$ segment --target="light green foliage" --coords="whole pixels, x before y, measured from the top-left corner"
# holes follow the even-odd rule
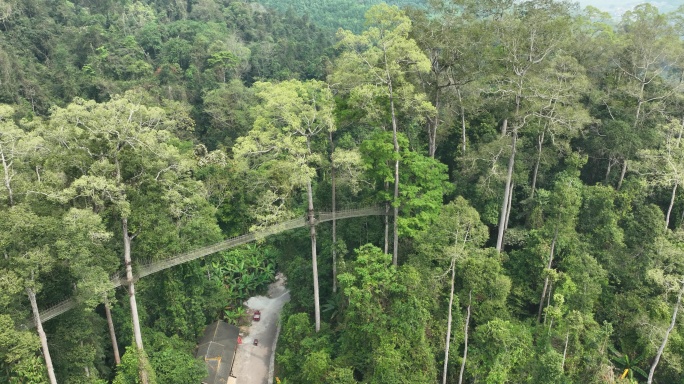
[[[520,323],[495,319],[478,327],[474,333],[471,356],[468,360],[468,373],[475,381],[489,384],[524,381],[526,373],[523,369],[528,362],[532,355],[532,337],[527,327]]]
[[[408,237],[414,237],[436,219],[442,204],[443,199],[453,188],[448,182],[447,167],[438,161],[411,150],[405,135],[399,133],[398,140],[401,150],[399,155],[400,163],[400,186],[399,203],[401,215],[398,222],[400,235]],[[392,135],[388,132],[377,132],[369,139],[362,142],[360,149],[363,164],[369,179],[376,179],[378,201],[385,201],[392,200],[387,191],[379,190],[382,183],[393,181],[393,164],[392,160],[396,159],[392,142]]]
[[[479,214],[464,197],[460,196],[447,204],[442,206],[438,217],[420,237],[419,249],[433,259],[442,256],[455,256],[461,259],[468,256],[467,250],[481,247],[485,242],[488,236],[487,229],[480,220]]]
[[[33,332],[17,330],[15,321],[7,314],[0,314],[0,379],[3,379],[10,383],[19,382],[41,383],[47,381],[47,376],[44,363],[39,357],[39,351],[40,343],[37,335]],[[0,279],[5,280],[7,276],[4,276]]]
[[[148,384],[156,384],[157,380],[156,376],[149,361],[147,354],[143,351],[139,351],[134,345],[130,345],[122,357],[121,364],[117,366],[117,371],[116,376],[113,381],[113,384],[141,384],[142,380],[140,378],[139,373],[142,369],[141,366],[145,366],[145,371],[149,374],[148,379]]]
[[[349,93],[352,105],[361,108],[369,121],[378,122],[386,128],[390,127],[391,120],[387,118],[387,99],[391,98],[399,110],[419,122],[424,121],[425,117],[434,113],[434,108],[427,99],[425,94],[418,91],[408,80],[409,74],[413,72],[424,73],[430,71],[430,61],[420,50],[415,41],[408,37],[411,27],[411,20],[396,7],[381,4],[373,7],[366,13],[367,27],[359,36],[350,31],[342,30],[338,31],[339,47],[343,52],[335,63],[335,70],[328,80],[335,87]]]
[[[224,285],[231,302],[238,303],[247,299],[252,295],[265,289],[275,276],[275,267],[276,251],[268,245],[249,245],[217,255],[211,259],[212,276]]]
[[[77,281],[76,286],[79,301],[83,302],[86,307],[93,307],[100,303],[103,297],[110,288],[109,277],[116,269],[118,262],[118,257],[106,248],[112,235],[105,227],[101,217],[90,210],[84,209],[72,208],[64,215],[61,225],[63,237],[55,243],[58,258],[69,266],[74,277]]]
[[[331,157],[336,170],[336,182],[337,186],[348,186],[354,195],[358,194],[362,189],[361,183],[366,181],[363,172],[364,167],[361,154],[359,148],[347,149],[337,147]]]
[[[286,218],[292,214],[287,205],[291,203],[288,199],[295,189],[306,187],[316,176],[316,167],[320,165],[323,159],[320,153],[316,151],[316,137],[335,130],[332,93],[323,82],[313,80],[305,82],[291,80],[278,83],[258,83],[254,85],[256,95],[262,101],[254,110],[255,119],[253,128],[248,135],[239,139],[233,151],[241,169],[259,184],[268,181],[268,188],[262,191],[258,199],[258,208],[254,213],[258,225],[265,225]]]
[[[457,262],[456,266],[460,289],[460,303],[467,303],[469,292],[473,294],[473,319],[480,324],[492,319],[499,318],[507,319],[506,303],[511,287],[511,279],[504,272],[501,261],[495,250],[488,249],[477,251],[471,251],[467,257]]]
[[[413,151],[407,151],[402,154],[400,162],[400,201],[402,214],[399,219],[399,231],[400,235],[411,238],[416,236],[418,232],[425,229],[431,222],[435,220],[441,208],[444,197],[452,191],[453,187],[448,181],[447,166],[436,160]]]
[[[27,132],[13,122],[15,111],[11,106],[0,104],[0,162],[3,188],[0,197],[3,205],[10,206],[23,199],[30,181],[26,174],[27,169],[46,149],[42,137],[34,132]]]
[[[657,8],[649,4],[641,4],[623,15],[621,24],[618,45],[619,52],[617,58],[619,66],[627,75],[619,85],[619,89],[629,100],[629,107],[631,114],[627,117],[634,126],[643,127],[651,116],[653,111],[661,107],[658,104],[669,101],[667,96],[672,95],[672,89],[678,89],[682,86],[681,81],[668,82],[652,87],[644,86],[654,81],[660,82],[664,80],[660,76],[662,68],[657,62],[665,63],[672,66],[678,66],[682,62],[680,38],[677,31],[669,21],[667,15],[659,13]]]
[[[278,345],[279,352],[277,356],[277,361],[287,379],[306,384],[323,383],[329,372],[333,371],[334,367],[330,357],[330,342],[328,337],[314,333],[314,328],[307,313],[298,313],[287,316],[283,325]]]
[[[329,373],[325,383],[328,384],[355,384],[358,382],[354,378],[353,374],[353,370],[350,368],[342,368],[336,367]]]
[[[81,164],[82,173],[58,196],[64,201],[70,199],[80,202],[97,212],[106,207],[115,208],[113,213],[121,217],[139,216],[139,212],[133,213],[136,199],[143,200],[153,192],[160,203],[165,203],[167,216],[178,224],[186,224],[192,221],[190,213],[201,210],[204,203],[202,198],[203,188],[200,182],[183,178],[195,165],[194,160],[181,147],[170,131],[176,128],[183,120],[171,118],[162,108],[148,107],[141,103],[147,95],[137,92],[130,92],[105,103],[77,100],[64,109],[54,109],[50,124],[53,130],[50,140],[79,148],[69,165]]]
[[[228,51],[220,51],[211,55],[207,60],[207,64],[216,71],[217,75],[222,82],[226,83],[227,76],[227,72],[237,66],[239,60],[237,56],[232,53]]]
[[[537,364],[535,364],[536,371],[533,379],[535,383],[556,384],[571,382],[564,378],[564,374],[562,364],[563,354],[557,352],[553,349],[549,349],[542,354],[538,358]]]
[[[331,365],[330,355],[327,351],[322,350],[320,351],[316,351],[308,355],[305,359],[302,365],[302,383],[322,383]]]
[[[681,124],[680,120],[675,119],[665,124],[658,126],[655,133],[658,135],[658,142],[663,143],[662,148],[645,149],[639,152],[641,162],[637,168],[643,173],[649,175],[650,182],[655,186],[661,186],[670,187],[680,184],[684,177],[684,158],[683,147],[681,144],[681,132],[684,128]]]

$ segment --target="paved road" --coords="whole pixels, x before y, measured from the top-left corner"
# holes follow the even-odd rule
[[[248,328],[241,328],[244,332],[242,339],[242,344],[238,346],[233,371],[238,384],[269,384],[269,366],[274,345],[278,320],[283,306],[290,299],[289,292],[284,286],[285,278],[279,273],[275,282],[270,285],[268,297],[260,296],[250,298],[246,303],[249,314],[256,310],[261,310],[261,318],[260,322],[253,322]],[[254,338],[259,340],[258,346],[253,345]]]

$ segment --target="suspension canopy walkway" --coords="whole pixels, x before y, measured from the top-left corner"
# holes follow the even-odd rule
[[[138,264],[134,277],[134,281],[157,272],[209,255],[226,250],[260,239],[289,230],[309,226],[308,218],[304,216],[272,225],[257,231],[228,239],[165,259],[147,263],[143,262]],[[366,207],[362,208],[336,211],[333,215],[333,212],[318,212],[314,214],[315,224],[342,219],[358,217],[386,215],[385,209],[380,207]],[[77,302],[74,298],[70,298],[40,312],[40,318],[43,323],[60,315],[72,309],[77,306]],[[112,277],[110,281],[113,289],[126,284],[125,273],[122,271]],[[31,322],[31,326],[36,325]]]

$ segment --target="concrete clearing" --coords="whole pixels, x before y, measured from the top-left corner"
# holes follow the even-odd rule
[[[284,305],[290,300],[289,292],[285,286],[286,278],[278,272],[275,283],[269,284],[268,297],[261,296],[251,297],[245,304],[251,317],[255,310],[261,310],[261,320],[257,322],[252,321],[250,326],[241,326],[242,344],[238,345],[234,364],[233,373],[237,378],[237,384],[268,384],[273,382],[273,378],[269,376],[269,371],[277,335],[276,335],[281,311]],[[258,339],[258,345],[253,345],[254,339]],[[270,372],[272,376],[272,366]]]

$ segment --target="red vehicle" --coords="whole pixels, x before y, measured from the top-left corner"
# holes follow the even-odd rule
[[[256,310],[253,315],[253,321],[259,321],[261,316],[261,314],[259,310]]]

